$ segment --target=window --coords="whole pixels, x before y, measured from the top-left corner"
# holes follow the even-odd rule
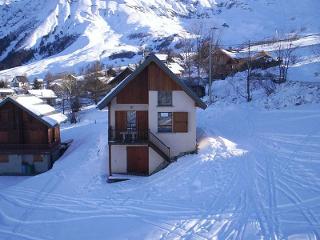
[[[2,154],[0,154],[0,163],[4,163],[9,162],[9,160],[8,155]]]
[[[158,91],[158,106],[172,106],[172,91]]]
[[[158,115],[158,132],[172,132],[172,113],[170,112],[159,112]]]
[[[128,111],[127,114],[127,130],[130,131],[130,130],[135,131],[136,129],[136,111]]]

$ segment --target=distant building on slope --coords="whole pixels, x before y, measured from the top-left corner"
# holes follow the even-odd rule
[[[32,90],[28,90],[28,93],[39,98],[44,101],[48,104],[52,106],[53,106],[57,103],[56,102],[57,97],[53,90],[49,89],[34,89]]]
[[[29,83],[27,77],[25,76],[15,76],[11,82],[11,87],[14,88],[27,88],[29,87]]]
[[[15,175],[31,175],[44,172],[51,168],[53,163],[60,155],[61,144],[60,135],[60,123],[66,120],[66,116],[58,112],[52,107],[46,104],[39,98],[32,96],[21,95],[8,97],[0,102],[0,175],[6,174]]]
[[[166,64],[155,55],[151,54],[145,58],[141,65],[115,87],[99,102],[98,107],[100,109],[108,108],[108,132],[109,154],[109,176],[113,173],[123,173],[149,175],[159,170],[176,158],[184,154],[196,151],[197,146],[196,137],[196,108],[199,107],[205,110],[206,104],[202,102],[192,90],[185,85],[181,79],[170,70]]]

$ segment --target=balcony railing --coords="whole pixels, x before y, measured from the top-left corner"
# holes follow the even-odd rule
[[[147,142],[148,140],[148,130],[139,130],[131,129],[123,130],[119,130],[111,128],[109,128],[108,136],[109,142],[126,143],[130,143]]]
[[[109,128],[108,138],[109,142],[109,143],[124,144],[133,144],[146,143],[148,144],[163,155],[163,157],[170,159],[170,147],[169,147],[163,142],[154,134],[149,130],[137,130],[129,128],[126,130],[119,130],[111,128]]]

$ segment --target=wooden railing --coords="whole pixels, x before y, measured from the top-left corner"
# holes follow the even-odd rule
[[[155,135],[150,131],[149,132],[149,141],[153,144],[160,150],[169,158],[170,158],[170,147],[169,147]]]
[[[137,130],[128,128],[127,130],[122,130],[114,129],[110,127],[108,131],[108,139],[109,143],[122,144],[126,144],[145,143],[149,143],[153,145],[159,151],[164,155],[163,157],[170,159],[170,148],[154,134],[149,130]]]
[[[137,130],[133,129],[121,130],[110,128],[109,129],[108,134],[108,138],[109,142],[126,143],[131,143],[147,141],[148,139],[148,131],[146,130]]]

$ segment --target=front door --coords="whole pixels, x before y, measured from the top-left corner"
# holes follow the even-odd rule
[[[127,172],[132,174],[147,175],[149,174],[149,157],[148,146],[128,146],[127,149]]]

